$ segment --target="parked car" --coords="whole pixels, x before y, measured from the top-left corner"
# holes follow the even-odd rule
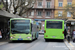
[[[40,34],[44,34],[44,30],[40,30],[39,33]]]

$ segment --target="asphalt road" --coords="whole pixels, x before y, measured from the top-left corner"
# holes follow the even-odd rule
[[[34,42],[27,42],[23,41],[11,42],[9,44],[9,42],[2,45],[0,45],[0,50],[69,50],[65,44],[64,42],[57,40],[50,40],[47,42],[45,42],[44,37],[44,35],[39,35],[39,38],[38,39],[33,41]]]

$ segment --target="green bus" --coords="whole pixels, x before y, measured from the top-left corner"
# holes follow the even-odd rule
[[[32,41],[33,39],[37,39],[38,37],[38,28],[35,21],[31,20],[32,19],[22,18],[11,18],[10,21],[10,39],[11,41],[18,40],[27,40]]]
[[[44,38],[46,42],[47,40],[48,39],[59,39],[63,40],[64,38],[64,20],[52,19],[48,20],[45,20],[44,33]]]

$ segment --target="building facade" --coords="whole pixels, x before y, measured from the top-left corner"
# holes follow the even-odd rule
[[[34,19],[36,22],[41,23],[41,29],[44,30],[44,20],[47,19],[53,19],[54,17],[54,0],[36,0],[36,2],[31,10],[28,12],[26,17],[29,18]]]
[[[66,20],[65,24],[66,22],[65,26],[66,24],[66,29],[67,31],[69,27],[70,29],[70,33],[72,38],[73,29],[74,30],[75,29],[75,25],[71,23],[75,23],[75,18],[74,20],[72,15],[69,11],[67,12],[66,12],[64,7],[67,5],[70,5],[75,4],[75,0],[55,0],[55,13],[54,11],[55,15],[54,13],[54,18],[58,18],[56,17],[63,19],[67,18],[67,22]]]
[[[66,19],[64,18],[71,19],[72,19],[73,16],[72,16],[70,12],[65,12],[65,8],[63,8],[67,5],[70,5],[75,4],[75,0],[55,0],[55,16],[54,14],[55,18],[57,17],[62,18]]]
[[[69,12],[64,12],[65,9],[64,8],[67,4],[70,5],[75,3],[75,0],[36,0],[36,3],[34,4],[33,8],[27,12],[24,16],[25,18],[29,18],[35,20],[37,23],[36,24],[39,25],[40,24],[41,25],[41,29],[44,30],[44,21],[45,21],[45,19],[53,19],[59,17],[59,18],[68,18],[68,19],[72,19],[73,16]],[[10,9],[10,13],[13,13],[13,7],[11,7],[11,9]],[[15,1],[17,3],[17,1]],[[63,16],[64,13],[64,16]],[[12,5],[13,6],[13,4]],[[6,2],[6,1],[5,1]],[[41,24],[40,23],[41,23]]]

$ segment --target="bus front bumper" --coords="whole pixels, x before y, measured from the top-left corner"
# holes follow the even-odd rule
[[[49,37],[44,37],[44,39],[64,39],[64,36],[51,36]]]
[[[10,40],[27,40],[31,41],[33,39],[31,38],[10,38]]]

